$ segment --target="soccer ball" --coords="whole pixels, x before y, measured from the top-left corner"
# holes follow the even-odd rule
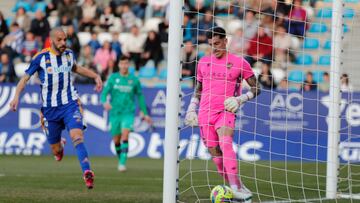
[[[232,189],[227,186],[223,185],[216,185],[212,190],[210,196],[211,203],[218,203],[231,202],[233,197]]]

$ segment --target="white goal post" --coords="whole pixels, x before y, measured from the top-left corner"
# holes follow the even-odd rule
[[[341,135],[342,97],[340,79],[342,73],[344,35],[344,0],[333,0],[331,6],[331,32],[330,69],[328,70],[330,77],[329,95],[326,101],[329,111],[327,117],[327,129],[322,132],[327,134],[327,142],[319,144],[319,139],[314,143],[308,144],[309,148],[319,145],[314,159],[318,158],[317,151],[326,150],[326,160],[316,161],[316,175],[302,168],[308,163],[314,160],[312,158],[308,159],[303,157],[303,151],[297,158],[302,163],[299,170],[292,168],[292,155],[286,154],[287,146],[284,154],[273,154],[274,157],[283,156],[286,160],[283,167],[276,168],[277,159],[271,160],[272,156],[270,152],[268,163],[249,161],[255,156],[256,143],[252,141],[249,152],[245,150],[239,152],[247,155],[249,160],[244,159],[248,165],[243,168],[255,170],[250,172],[253,176],[241,177],[248,181],[254,181],[255,189],[254,194],[265,198],[255,198],[255,202],[299,202],[331,200],[341,199],[360,200],[360,193],[358,193],[360,186],[360,178],[353,182],[352,177],[360,177],[360,166],[355,163],[356,171],[352,169],[353,163],[348,162],[343,164],[348,172],[346,178],[340,178],[342,165],[339,155],[342,145]],[[181,89],[182,78],[181,74],[182,60],[183,32],[185,28],[183,22],[185,13],[184,0],[171,0],[169,11],[169,32],[167,66],[166,116],[164,150],[163,197],[163,203],[188,202],[180,200],[179,195],[183,193],[201,188],[206,191],[215,185],[210,184],[212,177],[217,177],[216,171],[212,167],[211,159],[204,165],[204,169],[192,171],[193,162],[189,162],[190,171],[185,172],[190,178],[191,185],[181,191],[179,184],[182,178],[180,174],[182,160],[179,156],[182,146],[180,135],[184,129],[181,110],[183,103],[184,96],[190,98],[190,94],[183,95]],[[202,147],[198,135],[189,137],[187,156],[185,159],[195,160],[201,157],[190,151]],[[317,185],[310,188],[303,184],[293,184],[290,188],[286,185],[291,179],[290,175],[301,176],[298,180],[304,181],[304,177],[311,176]],[[262,188],[262,184],[269,186],[270,194],[276,194],[276,185],[286,190],[286,197],[275,197],[268,194],[260,194]],[[208,180],[202,185],[193,185],[193,179],[201,179],[194,176],[202,171],[206,174],[202,176]],[[286,181],[277,183],[277,177],[272,177],[272,173],[281,173],[289,169],[289,176],[284,174]],[[208,197],[194,191],[196,202],[208,202]],[[270,172],[270,179],[262,179],[264,174],[256,175],[264,169]],[[255,108],[263,108],[256,98],[251,102]],[[292,198],[294,191],[301,191],[303,198]],[[299,140],[290,140],[289,148]],[[234,2],[236,1],[215,0],[213,2]],[[307,191],[311,191],[315,197],[307,196]],[[344,180],[352,183],[353,185],[347,186]],[[291,125],[291,120],[286,120],[286,125]],[[353,186],[357,188],[356,192],[351,191]],[[353,135],[346,139],[350,143]],[[271,133],[266,139],[272,140]],[[240,148],[240,140],[235,147]],[[259,119],[251,116],[247,117],[256,120]],[[356,134],[355,139],[359,139],[360,135]],[[338,188],[343,180],[342,189]],[[286,97],[292,94],[286,91]],[[300,146],[304,140],[300,137]],[[244,170],[240,163],[239,170]],[[239,8],[245,5],[234,5]],[[284,143],[288,143],[286,135]],[[276,137],[273,142],[280,141]],[[240,112],[241,117],[245,112]],[[275,97],[271,92],[271,98]],[[254,135],[257,127],[254,127]],[[360,149],[359,151],[359,162],[360,160]],[[198,16],[198,13],[191,13]],[[270,120],[269,125],[274,121]],[[303,130],[301,135],[305,134]]]

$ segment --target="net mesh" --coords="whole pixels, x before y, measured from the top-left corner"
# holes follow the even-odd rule
[[[319,202],[326,201],[326,167],[328,111],[330,103],[329,92],[330,86],[329,82],[331,55],[331,27],[332,5],[331,1],[289,1],[257,0],[252,1],[240,0],[231,1],[227,0],[190,0],[184,2],[184,14],[182,54],[182,79],[181,77],[183,107],[181,112],[182,122],[189,100],[195,91],[187,86],[194,86],[196,79],[196,67],[201,57],[211,54],[212,47],[207,44],[206,31],[213,26],[223,27],[227,31],[228,51],[246,59],[252,66],[254,72],[261,84],[262,93],[254,99],[249,101],[237,112],[233,146],[238,158],[239,179],[253,192],[253,202]],[[339,150],[338,199],[332,201],[339,202],[358,201],[360,190],[360,121],[360,95],[359,64],[360,40],[359,1],[347,0],[343,3],[344,11],[342,29],[344,33],[341,41],[342,49],[341,59],[341,113],[340,120],[341,124]],[[178,195],[178,202],[209,202],[210,192],[215,185],[228,183],[219,175],[210,155],[201,140],[199,129],[180,124]],[[247,84],[243,81],[245,93]]]

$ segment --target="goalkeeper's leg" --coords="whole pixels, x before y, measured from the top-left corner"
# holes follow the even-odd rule
[[[127,113],[122,115],[121,126],[122,131],[121,134],[121,146],[120,148],[121,152],[120,157],[120,161],[119,170],[121,171],[125,171],[127,170],[126,167],[129,144],[128,142],[129,138],[129,135],[133,128],[133,125],[135,117],[134,115],[130,113]]]

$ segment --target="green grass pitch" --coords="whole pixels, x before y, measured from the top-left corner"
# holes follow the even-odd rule
[[[162,203],[162,190],[163,160],[155,160],[143,158],[130,158],[128,162],[128,172],[122,173],[117,171],[115,158],[105,157],[91,157],[91,163],[95,173],[95,189],[87,190],[83,182],[80,169],[76,157],[67,156],[59,163],[49,156],[8,156],[0,155],[0,202],[27,202],[103,202],[138,203]],[[245,183],[252,191],[261,193],[254,195],[254,202],[279,200],[288,198],[299,199],[311,199],[326,195],[323,191],[325,187],[325,165],[317,165],[313,163],[306,164],[277,162],[257,162],[255,163],[241,163],[242,178]],[[209,202],[209,195],[211,187],[218,184],[222,184],[222,179],[216,174],[214,166],[211,162],[198,160],[182,160],[180,164],[180,201],[185,202]],[[335,202],[349,202],[347,199]],[[279,199],[274,199],[272,195],[276,195]],[[325,203],[334,201],[321,201]],[[305,172],[301,175],[298,171]],[[283,171],[286,166],[287,172]]]

